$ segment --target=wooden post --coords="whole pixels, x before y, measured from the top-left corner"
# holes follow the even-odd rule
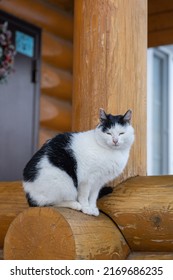
[[[74,75],[72,121],[73,119],[72,129],[76,131],[79,130],[87,130],[95,127],[98,122],[98,112],[100,107],[103,107],[108,113],[117,114],[125,113],[130,107],[133,111],[133,125],[135,129],[136,139],[131,154],[128,166],[119,181],[122,181],[130,177],[138,175],[146,175],[146,61],[147,39],[147,0],[107,0],[103,1],[97,0],[75,0],[75,7],[74,38]]]

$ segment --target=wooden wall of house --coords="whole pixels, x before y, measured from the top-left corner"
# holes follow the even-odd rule
[[[173,1],[171,0],[148,0],[148,45],[149,47],[153,47],[161,45],[173,44]]]
[[[40,145],[59,131],[67,131],[71,130],[71,115],[72,107],[71,103],[72,95],[72,79],[73,47],[72,43],[73,37],[73,0],[12,0],[14,1],[6,0],[0,0],[0,9],[21,19],[40,27],[42,30],[41,59],[41,85],[40,108],[40,120],[39,145]]]

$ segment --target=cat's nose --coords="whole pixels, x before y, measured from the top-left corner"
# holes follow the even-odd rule
[[[118,139],[113,139],[113,143],[116,145],[118,143]]]

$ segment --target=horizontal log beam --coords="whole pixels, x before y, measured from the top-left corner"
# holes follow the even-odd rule
[[[154,15],[149,16],[148,21],[148,32],[154,32],[167,29],[173,29],[173,10],[171,11]]]
[[[73,48],[72,43],[69,43],[71,42],[59,38],[47,32],[44,32],[43,30],[42,39],[42,60],[58,68],[60,68],[72,72],[73,62]]]
[[[157,47],[157,46],[173,44],[173,28],[171,29],[162,30],[155,32],[150,32],[148,35],[148,47]]]
[[[2,248],[4,237],[10,223],[12,223],[6,236],[5,247],[6,254],[4,258],[11,259],[34,259],[38,258],[47,259],[61,259],[65,258],[78,259],[107,259],[119,259],[123,258],[134,259],[172,259],[173,243],[173,225],[171,221],[173,220],[173,176],[158,176],[154,177],[140,177],[132,178],[121,184],[114,189],[113,193],[99,200],[98,203],[99,207],[106,215],[102,214],[98,217],[91,217],[79,212],[68,209],[40,208],[30,208],[26,211],[22,212],[23,210],[28,208],[23,190],[20,182],[0,183],[0,243]],[[25,250],[26,245],[31,250]],[[129,248],[134,252],[130,254]],[[22,213],[16,218],[15,218],[18,213]],[[48,238],[49,242],[44,241]]]
[[[3,1],[0,1],[0,9],[12,14],[19,18],[30,22],[45,30],[50,32],[65,39],[73,41],[73,16],[66,13],[63,13],[55,9],[52,9],[50,5],[46,4],[44,1],[32,0],[28,1],[24,0],[7,0]]]
[[[53,97],[71,102],[72,96],[72,75],[69,73],[52,67],[45,63],[42,63],[41,76],[41,92],[52,97]]]
[[[66,11],[68,11],[73,12],[74,4],[74,0],[46,0],[47,2],[57,7]]]
[[[144,251],[173,252],[173,200],[173,176],[149,176],[147,177],[136,177],[128,180],[115,188],[112,194],[99,200],[99,208],[113,219],[118,226],[129,245],[130,248],[134,251]]]
[[[25,194],[24,194],[21,182],[0,182],[0,249],[4,248],[3,247],[4,241],[5,236],[10,224],[17,215],[28,207],[28,205],[26,201]]]
[[[149,0],[148,3],[148,13],[149,15],[154,14],[160,13],[167,12],[171,10],[173,10],[173,1],[171,0],[156,0],[158,1],[154,0]]]
[[[54,98],[49,97],[45,95],[41,95],[40,102],[40,125],[51,130],[64,131],[71,131],[71,107],[72,107],[70,103],[60,101]]]
[[[109,259],[107,260],[125,259],[129,253],[129,249],[123,237],[112,221],[102,213],[97,217],[89,216],[77,211],[69,209],[39,208],[31,208],[20,214],[11,224],[5,239],[4,250],[4,259],[9,260],[19,259],[49,260],[56,259],[54,260],[76,259],[81,260],[88,259],[92,260]]]
[[[135,253],[131,253],[128,257],[128,260],[173,260],[173,253],[167,252],[153,252],[155,253],[147,252],[133,252]]]

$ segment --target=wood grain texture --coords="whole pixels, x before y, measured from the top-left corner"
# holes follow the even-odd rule
[[[49,96],[54,97],[57,99],[63,100],[71,102],[72,96],[72,75],[68,72],[53,67],[46,63],[42,63],[41,76],[41,90],[42,94],[45,94]]]
[[[70,103],[64,102],[54,98],[49,97],[45,95],[41,95],[40,102],[41,102],[40,119],[40,123],[42,127],[49,128],[50,130],[65,131],[71,131],[71,107],[72,107]]]
[[[125,113],[127,109],[131,108],[133,112],[133,125],[135,129],[136,138],[135,142],[128,165],[122,177],[116,183],[132,176],[146,174],[146,61],[147,39],[147,1],[129,0],[94,1],[90,0],[77,0],[75,3],[74,44],[74,72],[73,87],[72,130],[85,130],[93,128],[97,125],[99,108],[102,107],[109,113],[116,114]]]
[[[29,1],[25,0],[3,0],[1,1],[0,2],[0,9],[1,9],[18,17],[22,19],[30,22],[38,26],[43,29],[63,38],[72,41],[73,37],[73,17],[67,13],[62,13],[61,11],[53,9],[50,5],[46,4],[44,1],[32,0]]]
[[[5,236],[10,224],[17,215],[25,209],[28,208],[28,204],[27,204],[24,192],[22,187],[21,182],[0,182],[0,249],[4,248],[3,247],[4,241]]]
[[[42,60],[57,68],[58,68],[72,72],[73,62],[73,48],[72,43],[66,40],[64,40],[52,34],[45,31],[43,31],[42,36]]]
[[[173,198],[173,176],[161,176],[152,177],[138,177],[130,179],[116,187],[111,195],[99,200],[99,207],[101,210],[112,218],[120,229],[128,244],[132,251],[147,251],[152,252],[156,251],[161,252],[172,252],[173,250]]]
[[[147,252],[134,252],[130,254],[127,259],[130,260],[173,260],[173,253],[167,252],[153,252],[155,253]]]
[[[14,220],[9,229],[5,239],[4,252],[4,259],[8,260],[23,259],[43,259],[47,260],[52,259],[60,260],[71,259],[117,259],[125,259],[129,253],[129,249],[124,239],[114,223],[102,213],[99,217],[95,217],[84,215],[83,213],[68,209],[42,208],[31,208],[22,213]]]
[[[154,47],[162,45],[173,44],[173,1],[171,0],[166,0],[164,1],[160,0],[156,1],[154,0],[149,0],[148,3],[148,47]]]

